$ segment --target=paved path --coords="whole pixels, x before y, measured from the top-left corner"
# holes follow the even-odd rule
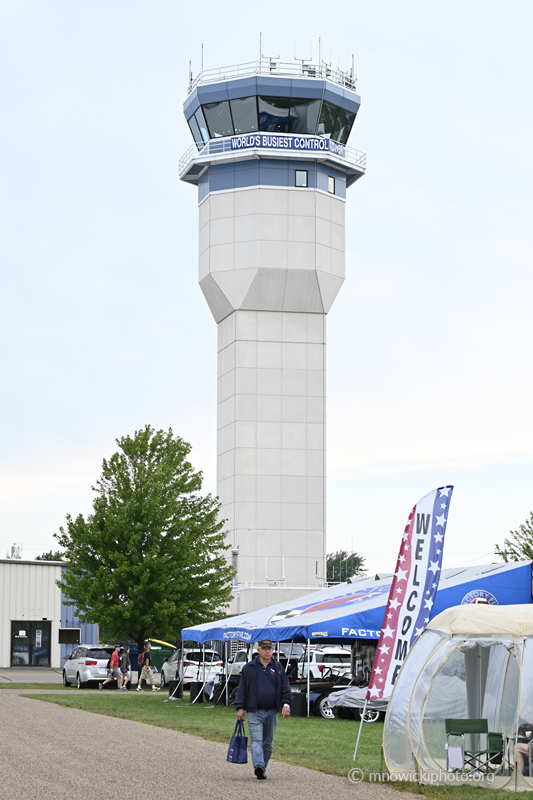
[[[33,683],[62,684],[62,669],[55,669],[32,667],[15,667],[13,668],[0,668],[0,683]]]
[[[0,668],[0,683],[28,683],[51,684],[62,685],[62,668],[52,669],[40,667],[15,667],[13,668]],[[133,681],[136,685],[137,679],[137,672],[133,670],[132,675]],[[156,684],[159,685],[159,681],[156,675]]]
[[[274,761],[269,766],[267,781],[258,782],[250,765],[231,765],[226,762],[227,745],[140,723],[103,716],[22,697],[17,690],[0,690],[0,728],[3,732],[0,750],[0,797],[30,800],[70,800],[78,796],[116,800],[138,796],[146,785],[151,795],[167,800],[187,798],[199,791],[199,796],[215,797],[219,800],[248,800],[262,792],[270,800],[322,800],[329,797],[339,800],[415,800],[412,794],[399,794],[389,787],[372,784],[352,784],[346,779]],[[323,746],[333,746],[330,738]]]

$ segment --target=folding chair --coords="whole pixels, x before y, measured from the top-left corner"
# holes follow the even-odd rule
[[[469,775],[478,772],[487,773],[502,764],[505,748],[505,738],[503,734],[488,731],[488,723],[486,719],[445,719],[446,737],[446,749],[447,753],[446,766],[447,771],[461,770],[465,774]]]

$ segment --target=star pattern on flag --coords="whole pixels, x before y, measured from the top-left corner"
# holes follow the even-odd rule
[[[415,637],[418,637],[423,632],[424,628],[416,628],[414,633]]]
[[[380,689],[377,687],[372,687],[370,690],[370,697],[378,697],[380,692]]]
[[[379,648],[382,653],[382,654],[387,655],[389,652],[390,648],[383,644],[383,645]]]
[[[399,606],[400,606],[400,602],[395,598],[393,598],[390,602],[390,604],[389,604],[392,609],[396,611]]]
[[[443,487],[439,489],[440,494],[439,497],[444,496],[448,497],[449,495],[450,489],[453,487]]]
[[[383,629],[383,632],[384,638],[389,637],[393,638],[394,634],[394,629],[391,629],[390,625],[387,625],[387,627]]]
[[[395,574],[395,576],[398,580],[399,581],[406,580],[407,578],[407,570],[403,570],[399,567],[398,570]]]
[[[436,561],[431,561],[429,566],[428,567],[428,571],[432,571],[435,576],[436,572],[440,570],[440,566],[438,562]]]
[[[429,610],[431,610],[433,604],[433,600],[431,599],[426,599],[424,602],[424,607],[428,609]]]
[[[443,527],[444,526],[446,522],[445,516],[443,513],[441,516],[437,516],[436,519],[436,525]]]
[[[441,533],[436,533],[434,536],[435,541],[438,543],[442,542],[444,538],[443,534]]]

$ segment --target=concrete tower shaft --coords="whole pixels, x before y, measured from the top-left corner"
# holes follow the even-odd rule
[[[352,87],[317,78],[319,67],[314,68],[315,77],[262,74],[227,81],[199,82],[192,89],[184,109],[196,143],[180,162],[180,177],[199,186],[199,283],[218,326],[218,460],[217,487],[238,571],[237,583],[241,588],[275,585],[298,593],[298,587],[318,587],[325,579],[326,530],[325,515],[325,363],[326,317],[345,278],[345,189],[365,172],[365,156],[345,146],[360,103]],[[265,592],[256,593],[237,609],[242,611],[265,604]]]

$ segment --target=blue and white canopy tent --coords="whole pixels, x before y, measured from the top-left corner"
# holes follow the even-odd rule
[[[203,643],[214,640],[226,642],[237,640],[252,643],[264,638],[281,641],[348,643],[358,638],[379,639],[393,574],[378,578],[351,578],[352,582],[339,584],[311,594],[288,603],[283,603],[234,617],[228,617],[182,630],[182,640]],[[451,606],[479,603],[495,605],[528,604],[532,602],[532,561],[523,561],[443,570],[434,604],[429,614],[429,620]]]

